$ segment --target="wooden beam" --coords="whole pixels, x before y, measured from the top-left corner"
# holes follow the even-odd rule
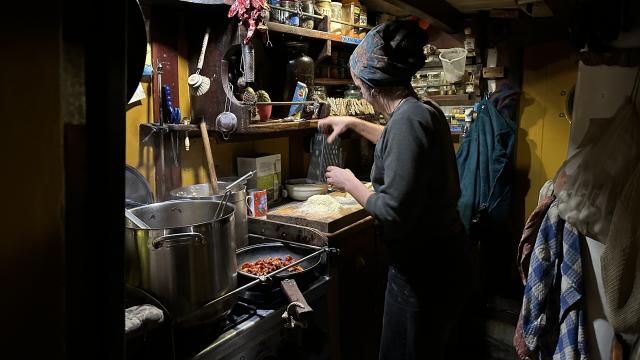
[[[413,15],[427,20],[430,24],[447,32],[461,32],[465,16],[453,6],[444,0],[372,0],[367,3],[372,10],[380,10],[384,12],[388,12],[396,16],[404,16]]]
[[[567,21],[571,19],[572,9],[576,8],[576,0],[545,0],[546,5],[550,8],[554,15],[554,16],[563,21]]]

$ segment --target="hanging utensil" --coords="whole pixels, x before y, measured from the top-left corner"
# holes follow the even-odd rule
[[[133,223],[137,226],[142,229],[150,229],[150,227],[143,221],[135,215],[128,209],[125,208],[125,216]]]
[[[242,182],[250,178],[256,174],[258,170],[254,170],[246,174],[230,184],[226,186],[225,190],[229,190],[233,189],[233,187]]]
[[[200,75],[200,72],[203,66],[205,52],[207,47],[210,32],[210,28],[207,26],[204,37],[200,55],[197,66],[196,72],[188,77],[188,83],[190,87],[191,92],[193,95],[200,96],[207,92],[210,86],[210,78]]]
[[[229,134],[233,132],[237,129],[237,118],[235,114],[230,111],[230,101],[229,96],[225,91],[226,96],[225,101],[225,107],[224,111],[217,116],[216,121],[216,127],[221,133],[226,141],[229,137]],[[231,93],[233,97],[233,85],[229,84],[230,93]]]
[[[221,218],[224,213],[224,209],[226,205],[227,204],[231,193],[231,189],[227,188],[224,192],[224,194],[221,200],[218,205],[214,214],[214,220],[219,220],[217,219]]]
[[[210,144],[206,122],[204,120],[200,124],[200,128],[202,136],[205,153],[208,167],[211,186],[212,191],[214,195],[218,194],[217,178],[211,149]]]

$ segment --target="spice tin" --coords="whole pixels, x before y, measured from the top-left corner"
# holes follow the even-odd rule
[[[297,83],[292,100],[292,102],[299,102],[306,101],[308,93],[308,89],[307,85],[301,82],[297,82]],[[302,111],[304,107],[302,104],[293,104],[290,109],[289,116],[290,116],[296,119],[300,119]]]

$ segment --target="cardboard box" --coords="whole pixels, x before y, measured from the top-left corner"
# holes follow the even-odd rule
[[[249,179],[247,183],[247,189],[251,189],[255,188],[262,189],[266,189],[268,193],[268,205],[274,201],[279,199],[282,181],[281,162],[281,154],[259,154],[254,156],[237,158],[238,176],[241,176],[253,170],[257,170],[256,176]]]

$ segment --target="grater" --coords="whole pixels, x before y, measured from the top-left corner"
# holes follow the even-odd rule
[[[329,166],[333,166],[342,167],[342,151],[340,138],[338,137],[330,144],[327,140],[327,135],[319,131],[315,135],[311,143],[311,154],[307,178],[309,181],[314,182],[326,183],[326,168]]]

